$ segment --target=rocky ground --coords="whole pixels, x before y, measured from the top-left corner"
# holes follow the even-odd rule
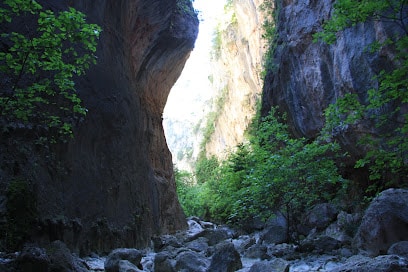
[[[183,271],[200,272],[212,271],[266,272],[341,271],[365,272],[408,271],[408,191],[391,189],[384,192],[374,200],[363,215],[346,213],[329,204],[320,204],[309,212],[302,227],[308,234],[305,238],[296,243],[289,244],[285,242],[287,236],[285,218],[278,215],[260,229],[247,234],[195,218],[188,218],[189,230],[172,235],[165,235],[153,238],[151,248],[140,250],[141,249],[120,248],[113,251],[107,256],[101,257],[96,255],[80,258],[72,254],[63,242],[55,241],[46,249],[28,243],[23,251],[15,254],[2,254],[0,260],[0,271],[105,271],[109,272],[124,271],[144,271],[167,272]]]

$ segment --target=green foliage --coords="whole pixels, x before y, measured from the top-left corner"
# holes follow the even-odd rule
[[[212,39],[211,60],[219,60],[220,56],[221,58],[222,40],[222,32],[219,25],[218,25],[214,31]]]
[[[305,209],[318,202],[330,200],[334,198],[338,189],[343,186],[343,180],[338,173],[333,154],[340,150],[337,144],[317,141],[307,142],[305,138],[296,139],[290,136],[288,128],[283,119],[280,121],[275,117],[276,111],[272,110],[271,114],[263,119],[252,131],[250,143],[238,145],[225,161],[220,162],[215,158],[203,158],[197,162],[196,173],[198,184],[188,187],[189,195],[190,202],[195,201],[195,205],[183,205],[188,215],[194,214],[218,222],[227,222],[239,224],[255,216],[260,216],[265,219],[269,218],[275,211],[280,210],[287,216],[291,226],[296,226],[296,220]]]
[[[23,128],[29,130],[36,141],[47,142],[52,142],[72,136],[72,127],[80,118],[86,114],[86,110],[82,105],[75,88],[74,77],[83,75],[91,63],[95,63],[96,58],[93,54],[96,50],[96,44],[101,30],[97,25],[85,23],[85,15],[72,8],[57,14],[50,10],[44,10],[36,1],[28,0],[5,0],[3,5],[0,9],[0,23],[16,30],[1,34],[2,44],[0,48],[0,72],[2,79],[2,87],[0,91],[0,104],[2,129],[1,133],[12,133],[18,128]],[[23,22],[36,20],[36,24],[28,25]],[[22,28],[12,27],[13,24],[23,24]]]
[[[177,0],[176,5],[177,3],[177,12],[181,13],[179,14],[184,14],[195,17],[196,15],[197,17],[197,11],[193,8],[192,7],[192,2],[193,4],[194,0]]]
[[[7,220],[6,226],[4,230],[2,239],[5,245],[8,250],[15,250],[19,248],[26,239],[31,227],[37,216],[36,201],[30,186],[25,180],[16,179],[11,181],[6,192],[7,200],[7,212],[6,216]]]
[[[339,0],[334,3],[334,11],[332,17],[323,26],[323,31],[319,32],[314,35],[315,40],[321,39],[325,42],[330,44],[335,42],[337,33],[347,28],[354,26],[359,23],[369,20],[381,20],[394,21],[404,27],[404,20],[407,20],[404,14],[404,5],[406,5],[406,0],[395,0],[391,1],[385,0],[365,0],[361,1],[351,0]],[[385,11],[389,11],[386,14]]]
[[[228,87],[225,87],[215,99],[214,108],[215,109],[208,114],[207,113],[206,120],[206,124],[202,131],[203,139],[200,144],[200,153],[199,157],[202,157],[204,153],[206,145],[210,142],[211,137],[213,134],[215,130],[215,124],[220,116],[225,104],[225,102],[228,92]]]
[[[408,44],[408,30],[405,24],[407,7],[406,1],[360,1],[340,0],[336,2],[333,16],[330,21],[326,22],[323,27],[323,31],[315,35],[315,39],[321,39],[326,42],[331,43],[335,42],[337,33],[345,28],[354,26],[355,24],[369,20],[380,20],[392,23],[401,31],[383,42],[375,41],[371,47],[371,53],[386,47],[395,49],[393,69],[380,71],[374,80],[378,82],[378,87],[366,91],[368,95],[366,101],[361,101],[356,94],[352,93],[347,94],[328,107],[325,112],[327,122],[324,132],[328,138],[345,132],[349,126],[358,125],[361,121],[370,122],[375,126],[373,132],[366,134],[358,143],[365,152],[364,156],[356,162],[355,168],[369,167],[370,172],[369,179],[373,182],[366,189],[367,194],[373,195],[389,187],[402,187],[407,186],[406,182],[408,177],[408,115],[405,111],[408,107],[408,56],[407,52]]]
[[[269,0],[264,0],[261,6],[262,11],[265,13],[265,19],[263,23],[263,30],[264,32],[262,36],[265,40],[269,47],[264,57],[264,62],[263,66],[264,68],[262,72],[262,78],[266,77],[266,72],[270,70],[274,70],[275,67],[274,56],[276,49],[277,44],[276,42],[277,36],[278,38],[276,27],[277,17],[278,11],[278,7],[275,7],[275,1]]]
[[[296,221],[307,208],[316,203],[323,201],[328,201],[334,198],[337,190],[343,186],[343,179],[338,173],[334,160],[339,150],[339,146],[335,143],[329,143],[318,140],[309,142],[304,138],[295,138],[291,137],[283,115],[281,122],[275,117],[276,111],[272,110],[268,116],[262,119],[251,141],[251,167],[247,172],[242,189],[238,192],[237,199],[233,206],[235,213],[231,216],[236,219],[244,220],[259,214],[264,220],[271,216],[271,211],[279,210],[285,214],[291,227],[296,226]]]

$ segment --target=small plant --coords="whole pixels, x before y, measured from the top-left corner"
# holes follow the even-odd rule
[[[33,223],[37,217],[36,198],[28,182],[21,179],[16,179],[11,181],[6,192],[7,200],[7,215],[6,213],[7,221],[3,238],[7,250],[17,250],[27,238],[31,229]]]

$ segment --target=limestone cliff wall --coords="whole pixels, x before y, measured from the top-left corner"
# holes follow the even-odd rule
[[[354,27],[338,33],[337,40],[333,45],[312,42],[312,35],[321,29],[322,22],[327,21],[332,11],[334,1],[327,0],[323,1],[308,0],[302,1],[283,0],[277,1],[277,32],[278,36],[274,58],[277,67],[268,71],[263,91],[263,115],[267,114],[271,106],[278,106],[283,111],[287,112],[289,125],[295,135],[313,138],[324,125],[324,109],[346,93],[357,93],[362,102],[367,98],[367,90],[376,86],[375,75],[381,70],[392,67],[393,52],[391,48],[384,48],[378,53],[370,53],[367,49],[375,40],[382,41],[400,29],[394,24],[389,22],[373,21],[359,24]],[[356,129],[346,128],[337,135],[340,142],[351,155],[359,156],[362,150],[356,147],[356,142],[361,132],[370,131],[375,127],[371,124],[362,122]]]
[[[171,155],[167,147],[163,131],[161,117],[170,89],[180,74],[193,47],[198,31],[198,20],[189,0],[111,0],[91,1],[85,0],[67,1],[45,1],[38,1],[45,7],[58,10],[73,6],[87,15],[88,22],[99,24],[103,29],[97,51],[98,63],[90,69],[86,76],[78,79],[75,85],[88,111],[86,118],[75,130],[75,137],[69,144],[57,147],[57,157],[62,163],[57,167],[49,165],[38,167],[33,176],[38,208],[38,224],[33,235],[39,241],[63,240],[73,249],[81,253],[87,253],[91,251],[106,252],[116,247],[140,247],[147,246],[152,236],[185,228],[185,218],[176,196]]]
[[[218,115],[214,123],[214,132],[205,147],[207,156],[214,155],[218,157],[224,157],[227,151],[244,141],[244,134],[256,110],[256,103],[259,98],[262,91],[262,82],[260,74],[262,69],[262,63],[265,50],[264,40],[262,37],[262,25],[264,21],[264,13],[261,8],[262,0],[234,0],[227,15],[226,22],[220,24],[219,35],[220,35],[219,54],[216,60],[213,64],[213,79],[214,87],[219,90],[219,94],[222,98],[219,103],[223,105],[219,110]]]

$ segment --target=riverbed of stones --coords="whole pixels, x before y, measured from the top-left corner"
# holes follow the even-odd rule
[[[188,229],[175,234],[153,237],[149,249],[119,248],[114,250],[106,256],[93,255],[81,258],[71,253],[62,241],[53,241],[47,250],[28,243],[21,252],[10,254],[0,253],[0,271],[8,272],[23,271],[65,271],[150,272],[236,272],[292,272],[315,271],[352,272],[389,272],[408,271],[408,190],[389,191],[379,196],[363,214],[350,214],[336,209],[333,205],[325,203],[315,206],[305,217],[294,242],[288,243],[287,223],[285,217],[279,213],[266,223],[256,219],[250,220],[250,231],[236,230],[229,227],[207,222],[195,217],[188,218]]]

